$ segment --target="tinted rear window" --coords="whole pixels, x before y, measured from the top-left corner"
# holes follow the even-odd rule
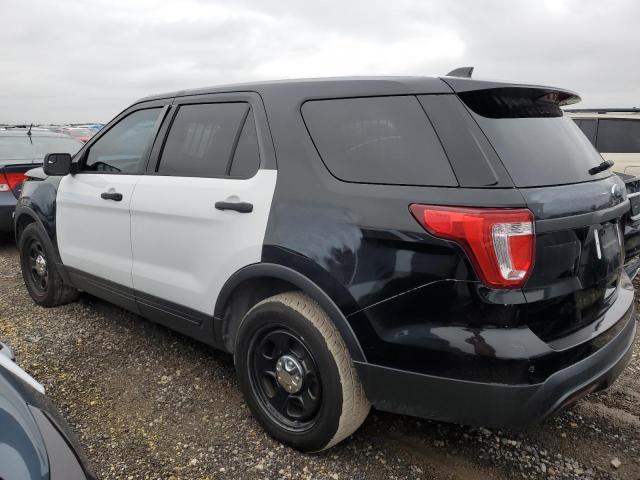
[[[248,113],[249,107],[247,103],[217,103],[213,104],[196,104],[180,106],[167,137],[160,162],[158,172],[163,175],[215,177],[221,177],[227,175],[231,160],[231,155],[242,125]]]
[[[640,120],[612,119],[599,119],[597,144],[599,151],[607,153],[640,153]]]
[[[412,96],[358,98],[312,101],[306,102],[301,110],[311,136],[326,166],[334,176],[344,181],[364,183],[442,186],[457,186],[457,182],[445,153],[425,113],[417,99]]]
[[[549,102],[547,91],[532,89],[515,89],[511,88],[476,91],[458,94],[470,109],[472,115],[491,143],[507,169],[516,186],[525,187],[569,184],[600,179],[611,175],[608,170],[595,175],[589,175],[589,169],[600,164],[603,160],[583,133],[569,117],[564,116],[558,105]]]

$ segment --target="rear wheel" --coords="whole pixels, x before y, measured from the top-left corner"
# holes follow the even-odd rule
[[[51,307],[75,301],[79,292],[71,286],[66,284],[59,273],[52,253],[46,247],[47,243],[37,225],[34,223],[26,226],[20,237],[19,242],[22,275],[27,289],[33,300],[38,304],[45,307]]]
[[[268,433],[280,441],[302,451],[318,451],[331,447],[353,433],[365,419],[370,408],[343,339],[328,316],[314,300],[299,292],[290,292],[271,297],[254,306],[246,315],[239,330],[235,353],[235,358],[240,386],[253,413]]]

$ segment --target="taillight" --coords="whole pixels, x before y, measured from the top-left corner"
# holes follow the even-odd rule
[[[435,236],[456,242],[465,250],[483,282],[492,288],[518,288],[524,284],[533,268],[535,241],[532,213],[527,209],[504,209],[455,207],[412,204],[409,209],[413,215],[428,232]]]
[[[0,175],[0,192],[5,191],[12,191],[18,185],[22,182],[27,178],[22,172],[5,172]]]

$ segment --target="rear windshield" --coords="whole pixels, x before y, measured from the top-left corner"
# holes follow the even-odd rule
[[[25,133],[22,135],[0,136],[0,160],[43,160],[45,155],[49,153],[68,153],[74,155],[84,144],[72,138],[64,137],[50,137],[33,135],[30,137]]]
[[[458,186],[457,181],[446,155],[419,101],[413,96],[394,96],[308,101],[302,107],[303,117],[317,150],[328,169],[335,177],[349,182],[430,186]]]
[[[589,174],[589,169],[600,164],[603,159],[579,128],[569,117],[565,117],[553,95],[543,90],[523,88],[503,88],[459,93],[459,97],[469,108],[474,118],[491,143],[507,169],[516,186],[525,187],[569,184],[600,179],[612,175],[608,170],[594,175]]]

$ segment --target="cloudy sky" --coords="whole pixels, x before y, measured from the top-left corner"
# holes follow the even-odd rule
[[[253,80],[336,75],[441,75],[458,66],[475,65],[475,77],[506,79],[563,86],[580,92],[584,106],[640,106],[640,0],[236,0],[0,0],[0,122],[57,122],[106,121],[139,97],[171,90]]]

